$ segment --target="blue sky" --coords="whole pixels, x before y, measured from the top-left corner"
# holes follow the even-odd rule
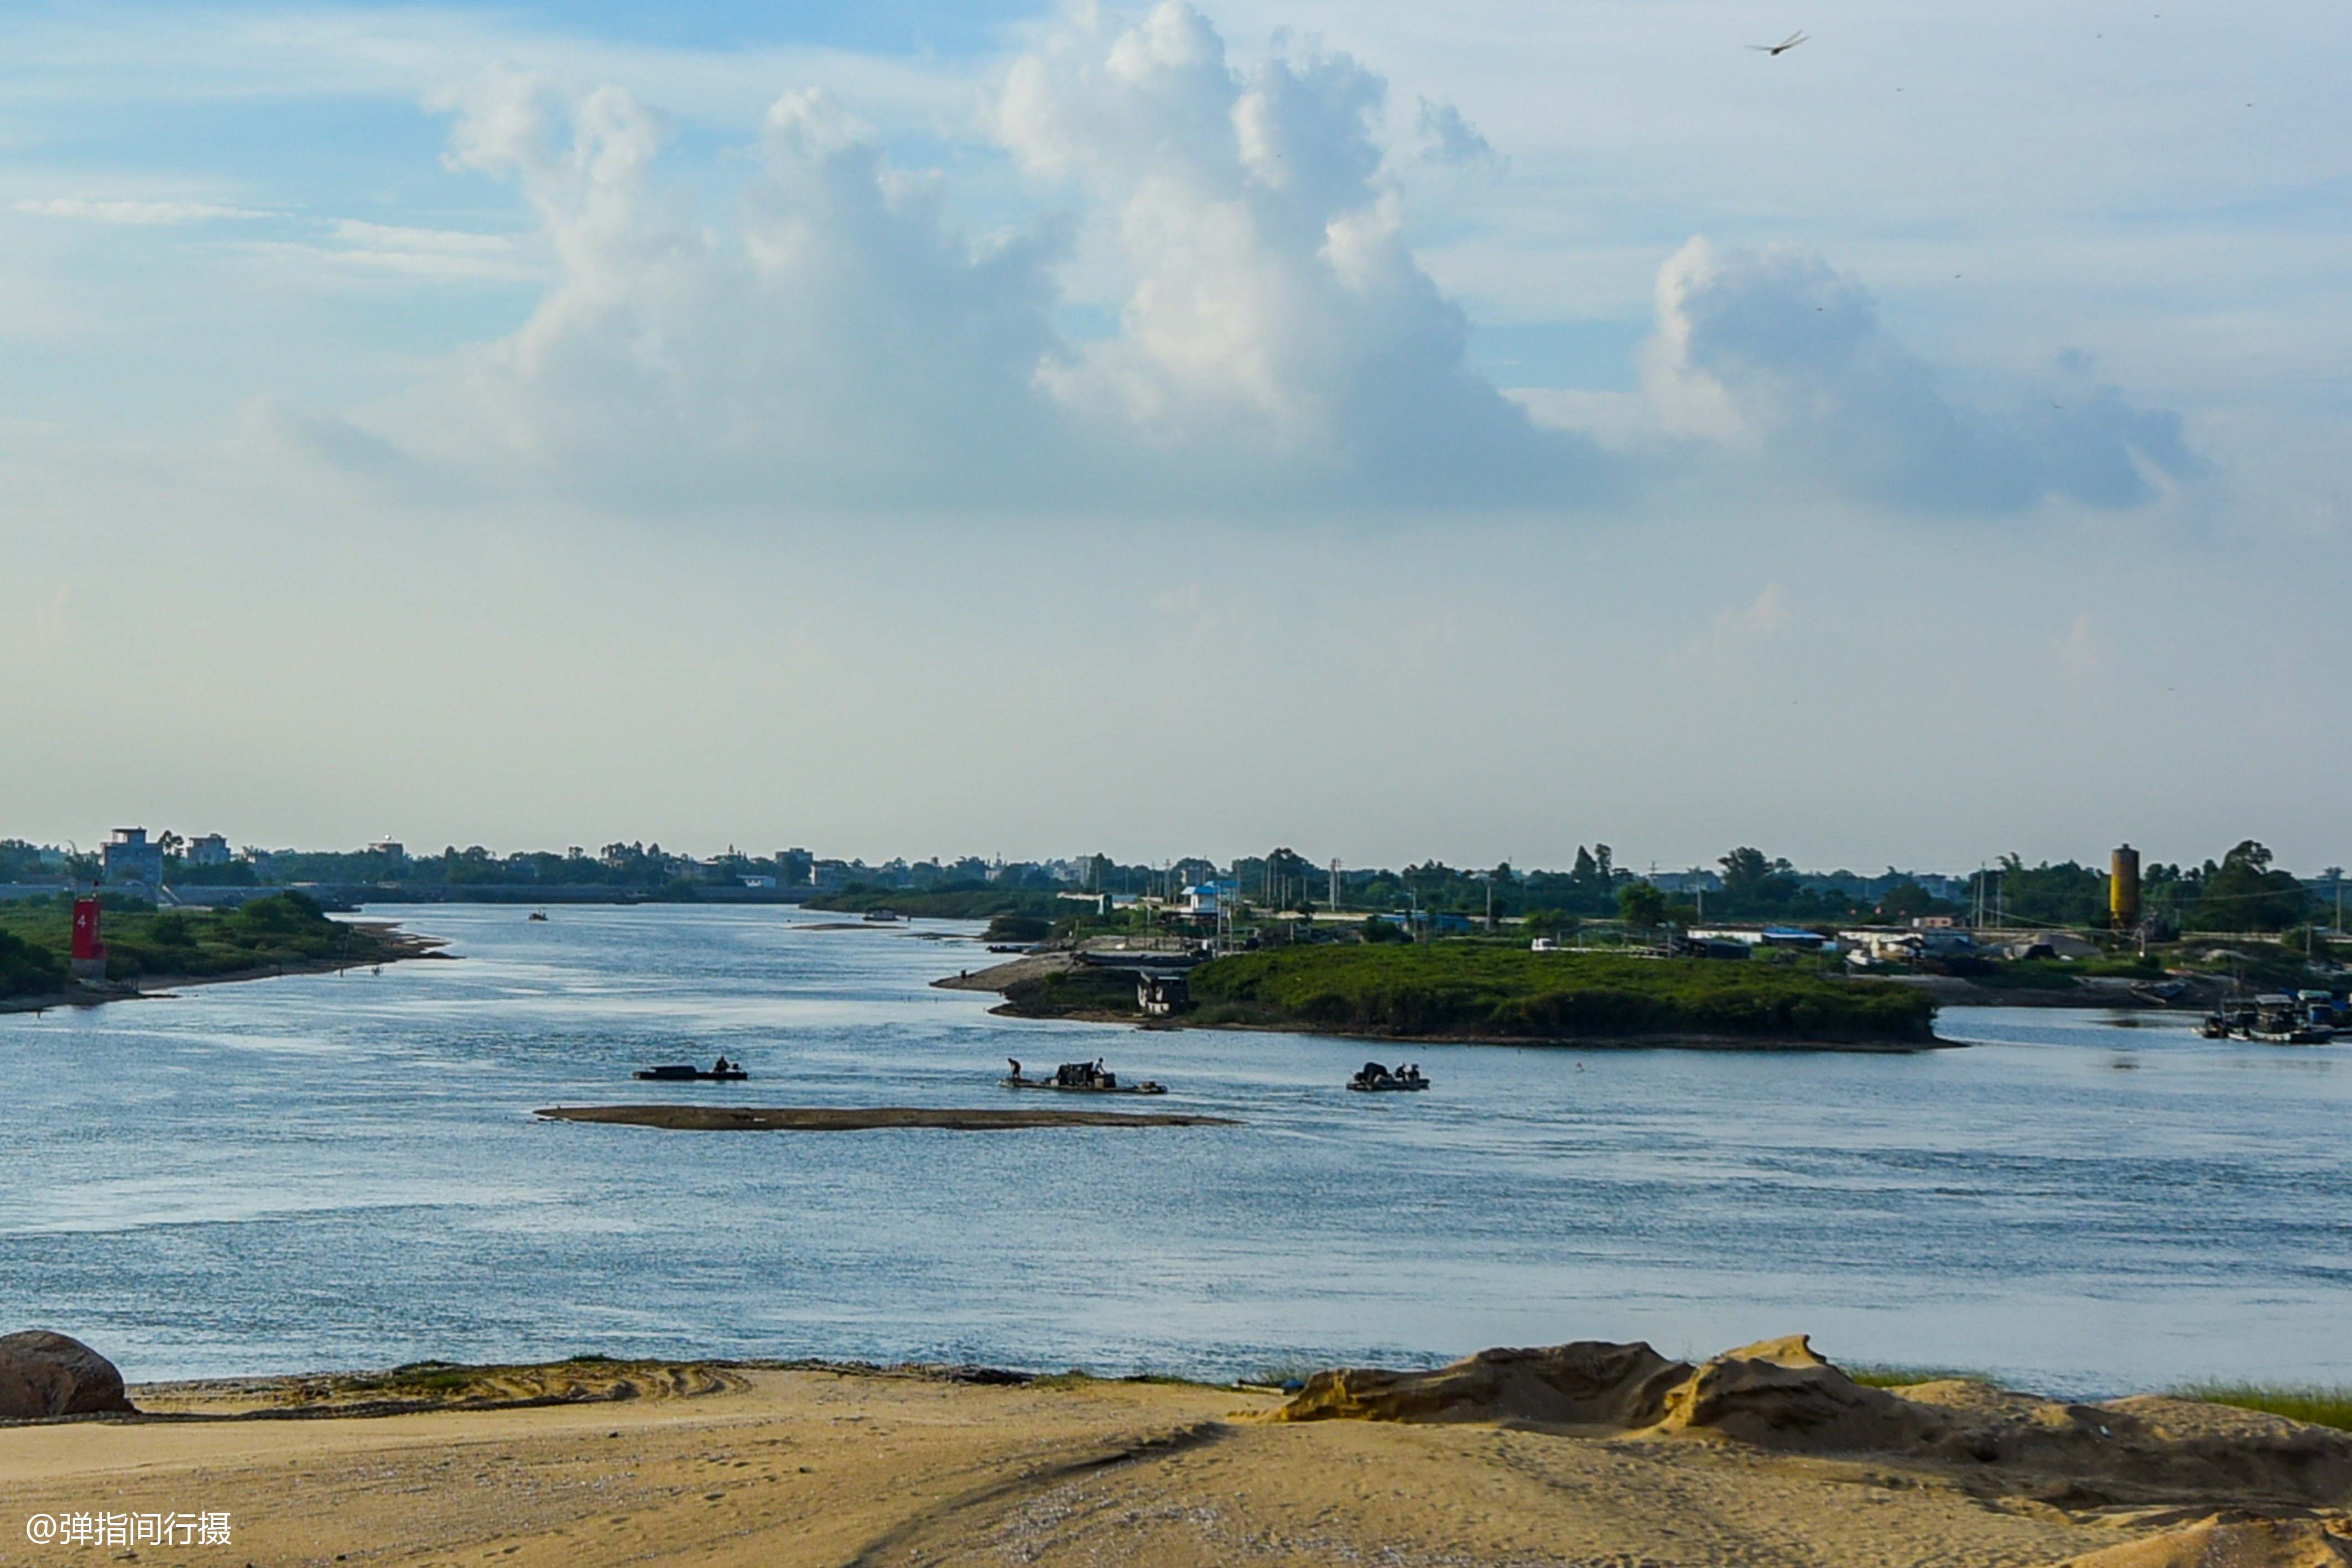
[[[1350,859],[1564,860],[1593,838],[1675,865],[1748,841],[1823,865],[2094,854],[2126,836],[2163,858],[2204,857],[2252,833],[2307,865],[2344,861],[2343,584],[2349,580],[2347,15],[2301,5],[1998,4],[1969,14],[1847,3],[1252,4],[1212,7],[15,5],[0,17],[0,580],[5,829],[83,839],[119,818],[260,841],[818,842],[853,852],[1226,853],[1276,841]],[[1812,40],[1776,59],[1742,47],[1803,26]]]

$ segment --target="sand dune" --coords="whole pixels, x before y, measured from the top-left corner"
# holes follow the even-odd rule
[[[1947,1468],[1973,1490],[2082,1509],[2144,1502],[2261,1504],[2291,1508],[2352,1505],[2352,1434],[2200,1401],[2140,1396],[2097,1405],[2068,1404],[1955,1379],[1890,1390],[1859,1385],[1813,1352],[1803,1335],[1746,1345],[1696,1366],[1659,1356],[1647,1346],[1587,1342],[1538,1350],[1494,1350],[1431,1372],[1336,1371],[1318,1374],[1275,1417],[1287,1422],[1342,1418],[1412,1422],[1482,1421],[1666,1437],[1718,1437],[1780,1452],[1881,1457]]]
[[[723,1568],[1008,1562],[1053,1568],[1290,1563],[1673,1568],[2019,1568],[2068,1563],[2093,1568],[2344,1568],[2341,1495],[2316,1508],[2158,1496],[2164,1476],[2217,1489],[2251,1476],[2265,1499],[2295,1490],[2322,1502],[2325,1469],[2274,1474],[2289,1453],[2335,1454],[2307,1428],[2176,1412],[2168,1400],[2079,1407],[1940,1385],[1900,1394],[1858,1388],[1790,1340],[1690,1366],[1633,1345],[1491,1353],[1433,1373],[1319,1375],[1297,1400],[1197,1385],[1061,1379],[975,1382],[955,1372],[601,1364],[492,1369],[425,1368],[366,1378],[133,1387],[132,1396],[165,1419],[100,1417],[0,1430],[1,1564],[50,1567],[61,1549],[26,1546],[18,1519],[34,1511],[226,1510],[235,1517],[233,1562],[257,1564],[654,1563]],[[375,1400],[421,1378],[446,1407],[368,1418],[255,1419],[257,1409]],[[2082,1460],[2062,1472],[2031,1446],[2048,1432],[2061,1455],[2102,1412],[2116,1451],[2137,1455],[2116,1477]],[[1987,1435],[1996,1458],[1952,1457],[1954,1434]],[[1858,1436],[1893,1448],[1825,1453]]]
[[[2070,1560],[2060,1568],[2345,1568],[2352,1563],[2352,1521],[2334,1520],[2218,1517]]]

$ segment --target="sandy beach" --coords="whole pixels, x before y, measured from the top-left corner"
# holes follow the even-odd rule
[[[1904,1426],[1841,1428],[1829,1453],[1789,1418],[1816,1375],[1753,1362],[1711,1362],[1681,1385],[1703,1396],[1644,1430],[1622,1429],[1579,1406],[1580,1422],[1543,1421],[1540,1404],[1591,1373],[1573,1354],[1538,1388],[1520,1364],[1463,1363],[1447,1374],[1320,1376],[1286,1414],[1280,1395],[1191,1385],[1059,1378],[1002,1384],[971,1373],[729,1365],[520,1368],[425,1395],[579,1403],[349,1416],[324,1411],[383,1407],[397,1381],[282,1380],[133,1388],[150,1416],[0,1428],[0,1490],[11,1501],[0,1565],[81,1561],[84,1549],[27,1546],[21,1516],[80,1512],[229,1512],[235,1550],[202,1559],[255,1563],[772,1564],[1346,1563],[1643,1565],[1646,1568],[2051,1564],[2084,1558],[2117,1568],[2352,1561],[2340,1509],[2352,1437],[2304,1441],[2271,1417],[2200,1407],[2011,1406],[2013,1457],[1869,1451]],[[1971,1399],[1941,1384],[1921,1398],[1836,1394],[1847,1413],[1948,1409]],[[2063,1459],[2048,1436],[2067,1425],[2110,1432],[2116,1458]],[[1668,1388],[1652,1367],[1618,1355],[1606,1397]],[[323,1413],[301,1419],[255,1419],[291,1400]]]

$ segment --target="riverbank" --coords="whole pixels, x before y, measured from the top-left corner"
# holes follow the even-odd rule
[[[174,973],[144,974],[124,981],[86,985],[74,982],[51,992],[0,998],[0,1014],[46,1011],[52,1009],[91,1007],[111,1002],[163,998],[190,988],[301,975],[333,973],[408,961],[453,958],[446,939],[406,932],[389,921],[335,922],[339,929],[362,934],[363,939],[350,951],[331,956],[282,958],[245,967],[200,974]]]
[[[2058,1564],[2173,1568],[2218,1561],[2255,1568],[2352,1561],[2352,1438],[2241,1411],[2155,1398],[2070,1407],[1962,1382],[1887,1392],[1856,1385],[1784,1340],[1691,1367],[1632,1345],[1486,1353],[1436,1373],[1325,1372],[1293,1399],[1265,1388],[996,1373],[973,1368],[577,1361],[534,1367],[416,1366],[382,1375],[132,1386],[149,1415],[0,1429],[0,1488],[15,1507],[0,1537],[0,1564],[47,1564],[59,1548],[26,1545],[25,1521],[98,1512],[224,1515],[235,1560],[262,1568],[344,1560],[409,1564],[490,1560],[529,1568],[593,1561],[720,1567],[996,1560],[1038,1564],[1299,1563],[1640,1563],[1662,1568]]]

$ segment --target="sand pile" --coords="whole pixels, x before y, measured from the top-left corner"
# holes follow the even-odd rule
[[[1435,1371],[1395,1372],[1374,1369],[1342,1369],[1316,1373],[1298,1395],[1272,1415],[1275,1420],[1296,1421],[1339,1418],[1412,1422],[1489,1422],[1567,1427],[1638,1428],[1651,1426],[1663,1416],[1666,1396],[1694,1372],[1689,1364],[1663,1357],[1645,1343],[1577,1343],[1535,1349],[1489,1349]]]
[[[1860,1385],[1814,1353],[1803,1335],[1747,1345],[1696,1365],[1661,1357],[1647,1345],[1587,1342],[1536,1350],[1491,1350],[1434,1371],[1399,1373],[1353,1369],[1319,1373],[1273,1418],[1294,1421],[1340,1418],[1414,1422],[1475,1422],[1724,1438],[1785,1452],[1882,1457],[1951,1468],[1988,1490],[2077,1510],[2160,1500],[2305,1507],[2352,1505],[2352,1434],[2203,1402],[2143,1396],[2093,1406],[2055,1401],[1956,1380],[1893,1390]]]
[[[2067,1560],[2056,1568],[2346,1568],[2352,1563],[2352,1521],[2302,1518],[2277,1519],[2226,1513],[2147,1538]]]

